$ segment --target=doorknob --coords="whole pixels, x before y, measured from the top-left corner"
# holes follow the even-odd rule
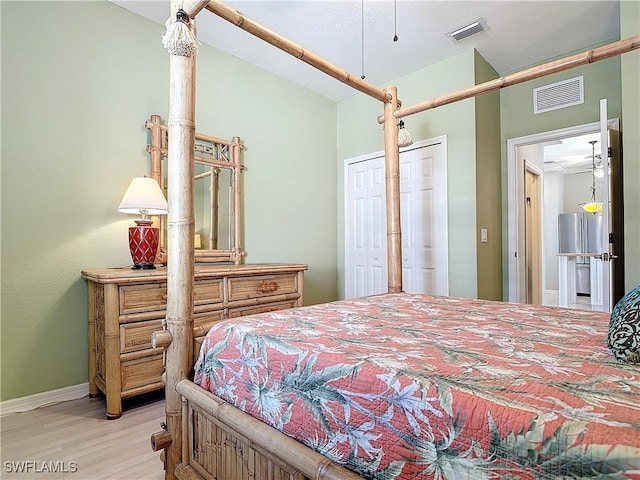
[[[616,255],[610,254],[607,252],[602,252],[604,253],[594,255],[594,257],[606,262],[607,261],[620,258]]]

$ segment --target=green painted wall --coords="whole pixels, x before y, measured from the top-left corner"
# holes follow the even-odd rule
[[[622,109],[623,117],[622,121],[623,153],[623,172],[625,239],[625,290],[628,291],[640,284],[640,50],[621,55],[621,67]],[[640,1],[622,1],[620,7],[621,29],[621,39],[640,33]]]
[[[501,90],[501,127],[502,171],[502,195],[503,255],[503,284],[504,298],[508,299],[508,250],[507,227],[508,223],[507,168],[507,158],[506,145],[508,139],[599,121],[599,103],[602,98],[608,98],[608,118],[621,118],[622,112],[620,73],[620,57],[615,57],[585,66],[572,69],[509,87]],[[581,75],[584,77],[584,104],[533,115],[533,88],[576,77]],[[626,166],[627,158],[624,152],[624,161]],[[623,126],[623,137],[627,133]],[[631,227],[633,222],[624,226]],[[636,216],[635,223],[639,222]]]
[[[450,294],[467,297],[476,297],[476,233],[475,127],[474,100],[470,99],[410,116],[405,119],[405,124],[415,142],[443,135],[447,135],[448,163],[449,269]],[[344,163],[349,158],[384,150],[384,140],[382,128],[377,122],[377,117],[383,113],[383,106],[376,100],[357,94],[338,103],[338,262],[340,294],[344,295]],[[474,51],[466,51],[389,82],[389,85],[396,85],[403,105],[410,106],[430,98],[474,85]]]
[[[496,91],[475,98],[476,150],[476,189],[477,201],[476,220],[477,224],[476,235],[477,261],[477,297],[485,299],[502,300],[502,271],[501,266],[502,244],[501,226],[500,143],[500,93]],[[492,66],[477,52],[475,52],[475,83],[479,84],[494,79],[499,76]],[[481,242],[480,229],[487,229],[487,242]]]
[[[1,2],[2,87],[1,352],[1,401],[87,382],[86,283],[79,278],[81,269],[131,264],[127,244],[127,230],[132,218],[115,211],[132,177],[149,173],[145,120],[154,112],[168,118],[168,55],[160,43],[165,28],[107,2]],[[337,299],[336,202],[336,103],[299,86],[204,45],[199,53],[196,122],[198,131],[222,137],[241,136],[245,143],[245,245],[248,262],[308,262],[304,303],[311,304]]]

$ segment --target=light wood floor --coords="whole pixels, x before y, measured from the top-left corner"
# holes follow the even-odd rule
[[[91,399],[87,397],[40,408],[27,412],[7,415],[0,418],[0,445],[1,461],[0,478],[22,480],[163,480],[164,473],[158,453],[152,451],[150,445],[150,434],[160,430],[160,424],[164,419],[164,400],[157,394],[125,403],[123,416],[116,420],[106,420],[104,398]],[[22,472],[14,471],[23,468]]]

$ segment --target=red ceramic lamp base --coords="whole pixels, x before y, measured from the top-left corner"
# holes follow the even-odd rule
[[[154,264],[157,252],[159,241],[159,229],[152,226],[152,222],[148,220],[136,220],[137,226],[129,228],[129,246],[131,255],[134,265],[131,269],[156,269]]]

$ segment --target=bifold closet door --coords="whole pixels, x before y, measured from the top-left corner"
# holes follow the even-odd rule
[[[403,291],[410,293],[436,293],[436,280],[435,276],[437,265],[435,260],[434,183],[433,169],[435,160],[438,154],[438,146],[429,146],[401,152],[400,160],[400,189],[401,211],[402,251],[402,269]]]
[[[442,143],[435,142],[402,151],[400,155],[400,183],[403,292],[448,295],[448,268],[446,182],[446,166],[444,149]],[[345,185],[345,245],[345,298],[351,298],[387,292],[387,266],[384,159],[381,155],[347,162]]]
[[[379,157],[348,165],[346,183],[348,183],[346,200],[347,224],[347,234],[346,297],[351,298],[387,292],[386,230],[384,157]]]

